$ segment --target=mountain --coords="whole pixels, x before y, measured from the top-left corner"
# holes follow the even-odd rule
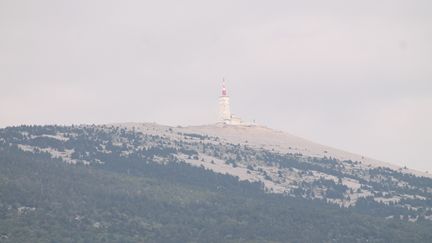
[[[279,131],[256,125],[229,125],[221,124],[186,127],[172,127],[149,123],[124,123],[122,124],[66,126],[23,126],[0,129],[0,242],[225,242],[428,242],[432,237],[432,179],[429,174],[403,168],[325,146]]]

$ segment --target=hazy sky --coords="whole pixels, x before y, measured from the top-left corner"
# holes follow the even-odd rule
[[[432,1],[401,0],[323,1],[237,1],[233,0],[203,1],[138,1],[76,0],[72,1],[50,0],[0,0],[0,127],[23,124],[53,124],[104,123],[134,121],[178,125],[193,125],[216,122],[221,78],[226,77],[234,113],[244,118],[324,144],[413,168],[432,171]]]

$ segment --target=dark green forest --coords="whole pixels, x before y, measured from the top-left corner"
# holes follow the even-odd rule
[[[69,165],[48,157],[44,154],[25,153],[13,147],[2,147],[0,153],[0,226],[1,242],[429,242],[432,237],[432,224],[428,222],[411,223],[398,220],[389,220],[358,213],[350,209],[344,209],[318,201],[308,200],[264,193],[259,183],[239,182],[235,177],[218,174],[181,163],[162,165],[140,161],[125,163],[121,166],[97,166]]]

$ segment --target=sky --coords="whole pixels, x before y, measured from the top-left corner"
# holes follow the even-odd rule
[[[233,112],[246,120],[255,120],[261,124],[309,139],[316,142],[415,169],[432,171],[432,29],[432,2],[428,0],[343,0],[268,1],[246,0],[191,1],[87,0],[0,0],[0,127],[28,124],[100,124],[118,122],[154,122],[170,125],[194,125],[216,123],[222,77],[226,79]]]

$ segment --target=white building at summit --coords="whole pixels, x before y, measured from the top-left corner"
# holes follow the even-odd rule
[[[222,93],[220,97],[219,98],[219,122],[222,123],[232,125],[240,125],[245,123],[238,117],[237,117],[231,113],[230,106],[230,98],[227,93],[227,88],[226,90],[225,82],[223,82],[222,89]]]

